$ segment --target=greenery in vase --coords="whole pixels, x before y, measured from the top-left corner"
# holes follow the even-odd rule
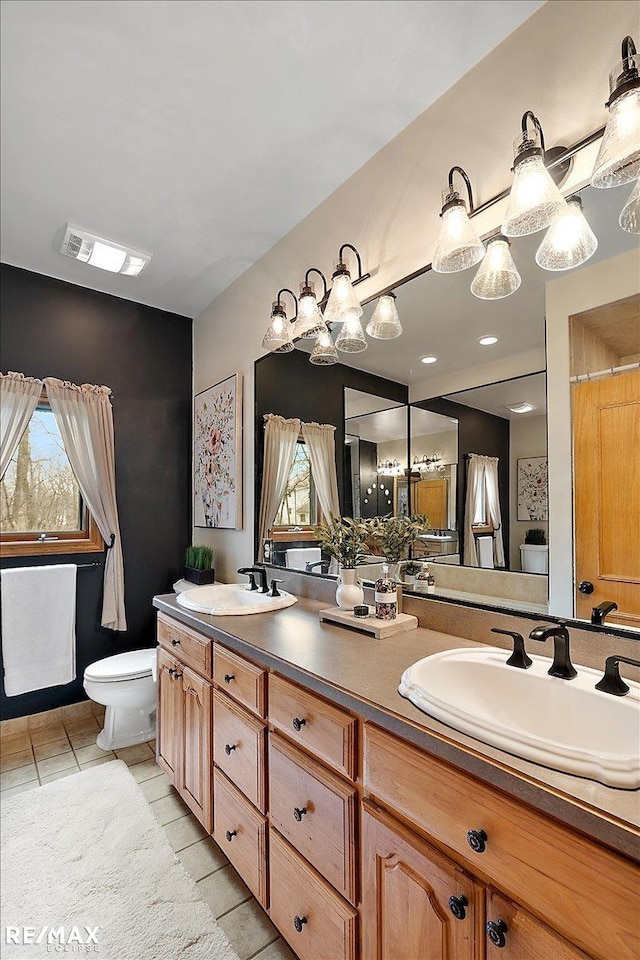
[[[366,522],[369,536],[374,540],[388,562],[393,564],[407,558],[410,545],[415,539],[429,528],[429,522],[427,517],[422,515],[416,515],[409,517],[396,517],[392,516],[376,517]]]
[[[545,531],[541,528],[530,528],[526,533],[525,540],[525,544],[546,545],[546,538]]]
[[[185,566],[198,570],[208,570],[212,568],[213,562],[213,551],[209,546],[203,545],[192,545],[187,549],[185,557]]]
[[[331,515],[329,520],[323,520],[314,529],[321,549],[337,561],[343,569],[352,569],[364,561],[366,541],[370,533],[367,523],[347,517],[335,517]]]

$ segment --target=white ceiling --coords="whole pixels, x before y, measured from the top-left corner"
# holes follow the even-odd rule
[[[546,373],[539,373],[492,384],[452,394],[445,398],[456,402],[515,422],[534,417],[546,415]],[[534,410],[523,414],[515,413],[508,408],[524,402],[534,405]]]
[[[111,0],[2,0],[2,257],[8,263],[193,317],[356,170],[538,8],[541,0],[423,0],[243,0],[131,0],[122,3]],[[154,256],[141,278],[116,276],[65,258],[58,252],[65,222]]]

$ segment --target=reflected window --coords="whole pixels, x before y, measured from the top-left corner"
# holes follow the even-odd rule
[[[316,493],[311,471],[311,466],[307,448],[303,441],[298,441],[296,448],[296,453],[289,474],[284,494],[274,522],[274,527],[307,527],[314,526],[318,521],[318,506]]]

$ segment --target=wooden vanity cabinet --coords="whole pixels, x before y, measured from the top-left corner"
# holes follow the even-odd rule
[[[486,918],[488,924],[495,924],[498,929],[491,928],[497,943],[493,941],[487,931],[486,942],[486,960],[590,960],[590,958],[567,940],[542,923],[527,911],[489,887],[486,892]],[[603,930],[603,949],[606,955],[607,930]]]

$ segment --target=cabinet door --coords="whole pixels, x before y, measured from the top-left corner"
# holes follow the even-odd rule
[[[182,778],[179,788],[185,801],[209,833],[212,829],[212,684],[185,667],[182,675],[183,727],[184,732]]]
[[[487,941],[486,954],[487,960],[570,960],[589,960],[586,954],[520,907],[490,888],[487,891]],[[603,942],[603,956],[607,956],[605,942]],[[606,941],[606,930],[602,934]]]
[[[363,816],[363,960],[415,960],[420,957],[432,960],[479,960],[483,954],[484,888],[448,859],[381,810],[365,800]]]
[[[180,790],[182,744],[183,734],[181,665],[177,660],[159,648],[157,652],[158,662],[157,727],[156,755],[158,764],[164,769],[176,787]]]

